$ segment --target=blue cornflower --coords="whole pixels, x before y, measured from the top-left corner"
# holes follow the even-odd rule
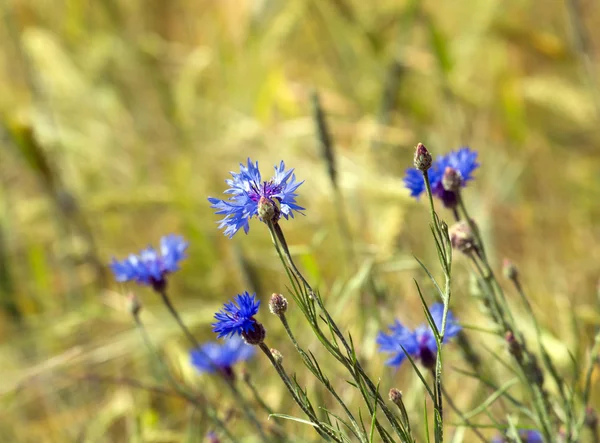
[[[543,443],[543,438],[541,433],[537,431],[533,430],[520,430],[519,433],[519,437],[522,443]],[[509,440],[501,436],[500,437],[496,437],[491,440],[491,443],[508,443]]]
[[[432,368],[435,364],[437,352],[437,344],[433,332],[428,324],[421,325],[412,331],[404,326],[397,320],[389,328],[391,332],[388,334],[380,331],[376,339],[380,352],[391,353],[392,355],[386,362],[386,365],[399,367],[406,357],[405,351],[415,359],[420,360],[423,365],[428,368]],[[444,342],[458,334],[461,329],[451,312],[448,312]],[[430,312],[437,328],[441,328],[443,312],[443,304],[437,303],[430,308]]]
[[[119,261],[113,258],[110,267],[115,275],[115,279],[120,282],[131,281],[135,281],[140,284],[151,285],[156,288],[166,283],[166,274],[179,270],[179,262],[186,257],[185,251],[189,244],[180,236],[174,235],[170,235],[161,237],[160,244],[160,252],[157,252],[154,248],[150,246],[140,252],[138,255],[132,254],[126,259]]]
[[[235,302],[230,302],[225,304],[223,309],[216,313],[214,317],[217,321],[212,324],[214,332],[218,333],[218,338],[229,336],[240,335],[254,330],[257,322],[254,318],[258,311],[261,302],[255,299],[255,294],[250,295],[246,290],[244,293],[236,295]]]
[[[442,180],[447,167],[449,167],[455,170],[460,174],[462,187],[466,186],[466,182],[473,178],[472,174],[479,166],[477,160],[478,152],[466,147],[460,149],[438,157],[433,163],[431,167],[428,171],[428,175],[433,195],[441,199],[445,206],[451,208],[456,205],[456,194],[452,191],[448,191],[443,187]],[[411,168],[406,171],[404,179],[404,184],[410,191],[412,197],[418,198],[425,190],[425,185],[422,172],[415,168]]]
[[[208,198],[212,208],[217,209],[216,214],[225,216],[220,222],[219,229],[224,229],[224,234],[231,239],[237,232],[242,227],[247,234],[249,230],[249,220],[256,215],[263,219],[263,214],[259,214],[259,204],[270,206],[271,210],[270,220],[276,222],[281,214],[287,219],[294,216],[294,211],[300,212],[305,209],[296,204],[296,190],[304,182],[297,182],[292,169],[286,171],[284,161],[280,163],[279,167],[275,166],[275,175],[268,181],[263,181],[258,167],[258,162],[253,163],[249,157],[246,166],[240,163],[240,173],[230,172],[233,178],[225,181],[230,187],[223,193],[232,195],[226,200],[210,197]]]
[[[213,342],[204,343],[199,350],[191,350],[190,355],[192,364],[200,373],[213,373],[220,371],[229,377],[233,377],[233,372],[232,368],[236,363],[247,360],[255,354],[255,350],[253,346],[246,344],[242,338],[237,336],[226,339],[223,343]]]

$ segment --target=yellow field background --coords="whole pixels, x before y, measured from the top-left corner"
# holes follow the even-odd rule
[[[220,197],[230,173],[249,157],[258,161],[265,179],[282,158],[302,181],[298,201],[307,214],[282,223],[293,253],[308,278],[319,287],[334,317],[352,335],[372,378],[381,380],[381,390],[402,389],[415,429],[422,427],[424,390],[408,365],[396,371],[385,367],[373,341],[378,330],[398,318],[412,326],[425,321],[412,278],[419,280],[433,301],[430,284],[412,256],[417,255],[439,274],[426,204],[412,200],[401,183],[405,168],[411,166],[414,146],[422,141],[435,156],[466,145],[479,151],[481,164],[464,196],[483,232],[498,272],[505,256],[517,263],[550,351],[564,375],[571,378],[570,350],[582,367],[600,319],[596,292],[600,274],[600,80],[598,68],[600,5],[592,1],[460,0],[399,1],[319,0],[3,0],[0,9],[0,442],[201,442],[210,428],[184,401],[117,383],[97,383],[92,377],[131,378],[150,385],[166,385],[154,372],[152,361],[126,309],[125,295],[132,291],[143,301],[143,322],[176,377],[215,400],[223,412],[233,404],[215,378],[197,374],[189,363],[188,344],[154,293],[148,288],[114,282],[107,266],[113,255],[121,259],[172,232],[189,239],[188,257],[168,288],[185,321],[201,341],[215,339],[210,327],[214,311],[238,292],[255,290],[264,304],[258,318],[267,326],[267,344],[282,351],[288,370],[297,372],[318,405],[332,402],[319,391],[266,306],[271,292],[287,293],[285,276],[265,226],[255,219],[247,236],[240,232],[230,241],[218,229],[206,196]],[[315,133],[311,97],[318,90],[336,149],[341,193],[358,259],[350,260],[338,216],[340,196],[334,193]],[[273,410],[301,417],[267,361],[259,355],[245,367]],[[483,400],[475,382],[453,371],[453,367],[468,367],[455,344],[446,349],[445,384],[459,406],[469,411]],[[488,322],[471,296],[467,264],[456,256],[453,310],[463,324],[485,328]],[[320,357],[349,404],[361,402],[310,334],[303,317],[291,305],[289,317],[296,334]],[[489,350],[508,358],[501,339],[470,328],[467,332],[481,355],[503,375]],[[259,441],[239,415],[231,418],[232,431],[245,442]],[[534,333],[515,292],[507,291],[534,350]],[[469,431],[454,431],[458,419],[448,410],[447,433],[457,441],[472,442]],[[364,287],[370,272],[385,290],[385,300],[376,302]],[[308,426],[290,422],[283,425],[302,442],[317,436]],[[451,222],[451,213],[440,209],[441,216]]]

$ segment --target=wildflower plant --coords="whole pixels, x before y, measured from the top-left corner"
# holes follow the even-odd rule
[[[490,441],[531,443],[556,441],[560,431],[566,443],[580,443],[585,427],[597,431],[598,420],[589,404],[593,362],[586,368],[583,389],[577,378],[570,382],[557,369],[541,340],[541,331],[521,281],[521,274],[514,263],[505,262],[503,273],[525,308],[536,331],[537,353],[532,350],[512,312],[512,307],[494,271],[475,219],[470,215],[461,194],[479,166],[478,152],[466,147],[434,158],[423,144],[417,144],[413,168],[407,170],[404,183],[414,198],[427,193],[431,231],[441,273],[440,280],[421,259],[416,259],[433,288],[433,294],[426,294],[415,280],[415,293],[421,301],[425,321],[413,330],[398,320],[379,332],[375,340],[380,352],[387,355],[386,365],[398,368],[407,360],[422,384],[433,411],[433,442],[443,443],[448,424],[446,408],[451,408],[480,441],[489,442],[479,427],[486,426],[497,430],[501,436]],[[330,312],[322,295],[308,280],[294,261],[281,222],[304,210],[296,201],[301,184],[281,160],[271,179],[263,181],[257,162],[248,159],[227,182],[226,200],[209,197],[211,206],[221,218],[219,228],[230,239],[241,229],[248,233],[251,219],[257,217],[269,231],[273,245],[289,281],[287,296],[274,292],[269,301],[269,312],[277,318],[285,334],[271,334],[268,338],[278,342],[287,337],[310,375],[329,396],[329,403],[316,405],[314,395],[301,385],[295,372],[290,372],[283,353],[267,345],[267,331],[261,320],[260,299],[255,293],[241,292],[215,313],[212,328],[219,341],[200,344],[183,322],[167,294],[167,279],[178,270],[188,245],[182,237],[173,235],[162,237],[159,251],[149,247],[120,261],[114,258],[110,265],[116,280],[149,286],[158,294],[190,342],[190,363],[198,372],[216,374],[223,380],[248,422],[254,426],[261,441],[279,441],[281,429],[267,430],[246,397],[237,387],[236,365],[253,357],[258,348],[268,360],[290,396],[304,414],[303,419],[273,412],[246,371],[242,377],[258,405],[271,417],[308,423],[323,440],[339,443],[354,442],[415,443],[417,439],[401,390],[394,386],[388,389],[388,402],[380,394],[381,383],[392,384],[389,379],[375,380],[367,369],[350,333],[341,328]],[[463,349],[470,349],[463,329],[470,329],[449,310],[453,300],[453,263],[457,252],[468,262],[494,333],[505,342],[512,364],[502,362],[514,371],[528,395],[528,399],[515,399],[497,381],[483,362],[474,374],[462,369],[456,372],[480,381],[481,385],[494,390],[491,397],[466,414],[461,411],[443,388],[446,346],[453,337]],[[324,351],[337,365],[336,377],[343,376],[362,403],[358,406],[350,405],[324,370],[320,358]],[[303,315],[320,348],[307,350],[300,335],[291,326],[287,316]],[[235,441],[226,424],[211,405],[204,403],[200,406],[211,419],[214,427],[208,434],[215,441],[221,435]],[[509,413],[500,421],[488,409],[497,398],[516,405],[516,413]],[[335,159],[322,113],[317,112],[320,141],[327,146],[326,160],[333,163]],[[196,406],[199,397],[191,394],[165,369],[166,376],[175,390]],[[135,298],[131,304],[131,311],[149,348],[152,344],[140,320],[141,303]],[[451,227],[443,220],[435,209],[438,200],[451,212],[455,222]],[[471,419],[484,411],[493,419],[489,425],[479,425]],[[328,170],[338,197],[337,168],[331,163]],[[555,393],[546,388],[548,379],[556,386]],[[600,353],[599,337],[591,355]],[[427,420],[422,433],[430,441]],[[433,304],[427,301],[432,295],[437,299]],[[339,411],[329,410],[333,403]],[[482,361],[477,357],[466,361]]]

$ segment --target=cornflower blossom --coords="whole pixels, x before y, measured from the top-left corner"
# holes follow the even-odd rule
[[[255,294],[250,295],[247,291],[243,293],[236,295],[234,302],[229,302],[224,305],[223,309],[216,313],[214,317],[217,321],[212,324],[214,332],[218,334],[218,338],[237,335],[254,331],[257,322],[254,318],[258,311],[261,302],[255,299]]]
[[[219,229],[224,229],[224,235],[231,238],[242,228],[247,235],[249,228],[249,220],[255,216],[266,222],[271,221],[276,224],[282,214],[286,219],[294,216],[294,211],[300,213],[304,209],[296,204],[296,190],[304,182],[297,182],[293,169],[285,170],[285,165],[282,160],[279,165],[275,167],[275,174],[269,181],[263,181],[258,167],[258,162],[253,163],[249,157],[246,165],[240,164],[240,173],[230,172],[233,178],[225,181],[229,187],[224,193],[231,196],[226,200],[210,197],[208,198],[212,208],[217,210],[216,214],[225,216],[220,222]]]
[[[543,438],[540,432],[533,430],[520,430],[519,433],[519,437],[522,443],[543,443]],[[491,440],[491,443],[507,443],[513,440],[509,440],[504,437],[500,436],[501,437],[496,437]]]
[[[413,331],[404,326],[397,320],[389,327],[390,333],[379,332],[376,339],[380,352],[389,353],[393,355],[386,361],[386,365],[399,367],[406,357],[407,352],[413,359],[418,360],[427,368],[433,368],[436,362],[437,346],[434,334],[428,323],[419,326]],[[457,335],[462,328],[457,324],[453,314],[449,311],[447,316],[444,343],[449,339]],[[431,315],[438,330],[441,330],[443,312],[444,306],[440,303],[436,303],[430,309]]]
[[[478,152],[465,147],[438,157],[433,163],[428,171],[428,176],[431,186],[432,194],[441,200],[446,207],[452,208],[456,206],[457,202],[457,197],[454,191],[446,190],[443,185],[442,181],[447,168],[453,169],[460,175],[462,187],[466,186],[467,182],[473,179],[473,173],[479,166],[477,160]],[[406,171],[404,179],[404,184],[410,191],[412,197],[418,198],[426,189],[422,172],[415,168],[411,168]]]
[[[195,349],[190,352],[191,363],[200,373],[214,373],[218,371],[233,379],[233,371],[232,367],[238,362],[245,361],[252,357],[255,353],[254,347],[246,344],[242,338],[238,336],[225,339],[222,343],[216,342],[210,342],[203,344],[199,350]]]
[[[134,281],[140,284],[149,285],[156,289],[162,288],[166,283],[166,275],[179,270],[179,262],[186,258],[185,251],[188,247],[188,243],[181,236],[173,235],[162,236],[160,243],[160,251],[157,252],[153,247],[149,246],[138,254],[132,254],[124,260],[120,261],[113,258],[110,267],[115,277],[118,282]]]

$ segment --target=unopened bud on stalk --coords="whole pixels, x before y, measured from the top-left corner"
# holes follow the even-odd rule
[[[283,356],[279,350],[272,348],[270,350],[271,354],[278,365],[282,365],[281,364],[283,360]]]
[[[421,143],[418,143],[415,152],[414,160],[414,164],[415,168],[423,172],[427,171],[431,167],[432,163],[432,157],[425,146]]]
[[[502,271],[505,278],[509,280],[514,280],[518,279],[519,273],[518,274],[518,269],[510,260],[505,258],[503,261]]]
[[[443,188],[447,191],[456,193],[459,191],[463,181],[463,179],[459,171],[451,167],[446,167],[446,168],[442,177],[442,184]]]
[[[401,391],[395,388],[391,388],[389,392],[389,398],[391,402],[399,406],[402,403],[403,395]]]
[[[275,202],[268,198],[264,197],[260,197],[258,204],[258,215],[261,220],[266,223],[271,222],[276,223],[279,219],[280,215],[280,211]]]
[[[249,371],[245,368],[242,368],[241,372],[242,374],[242,379],[245,381],[243,382],[249,383],[251,380],[251,375]]]
[[[598,426],[598,416],[595,410],[591,407],[587,407],[585,411],[585,425],[589,428],[595,430]]]
[[[512,355],[519,361],[522,359],[522,349],[517,339],[512,331],[507,331],[505,335],[505,339],[507,343],[509,352]]]
[[[541,368],[538,363],[535,355],[529,354],[529,358],[530,360],[526,370],[527,375],[529,379],[533,381],[540,386],[542,386],[544,382],[545,378],[544,374]]]
[[[254,322],[254,329],[251,331],[246,331],[242,332],[242,336],[246,343],[250,345],[258,345],[264,342],[264,338],[266,337],[266,331],[263,325],[258,322]]]
[[[211,431],[206,436],[206,442],[209,443],[220,443],[221,441],[217,435],[216,433]]]
[[[142,305],[139,299],[135,294],[131,293],[130,292],[127,296],[127,308],[131,315],[137,318],[142,308]]]
[[[475,241],[473,233],[469,224],[464,220],[456,223],[450,227],[449,232],[451,243],[453,248],[458,250],[466,254],[472,251],[475,247]]]
[[[283,314],[287,311],[288,303],[285,297],[281,294],[273,293],[270,300],[269,305],[269,309],[272,314],[279,316]]]

